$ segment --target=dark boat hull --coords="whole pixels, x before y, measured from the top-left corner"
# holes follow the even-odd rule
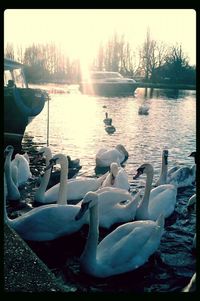
[[[111,97],[112,96],[118,97],[123,96],[134,95],[134,93],[137,87],[137,85],[133,83],[125,83],[121,84],[117,83],[108,83],[104,84],[104,83],[93,84],[81,83],[80,85],[80,89],[81,93],[91,95],[95,95]]]
[[[47,94],[38,89],[33,89],[25,88],[27,89],[19,88],[4,88],[4,147],[9,144],[14,146],[15,150],[20,151],[22,139],[27,126],[34,118],[36,116],[41,112],[44,106],[45,102],[47,98]]]

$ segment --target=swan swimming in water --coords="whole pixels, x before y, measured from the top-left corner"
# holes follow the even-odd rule
[[[140,220],[141,219],[147,219],[156,220],[160,214],[163,214],[165,218],[169,217],[173,212],[175,208],[177,192],[177,188],[174,185],[168,184],[161,185],[151,190],[153,179],[153,165],[146,163],[140,166],[137,170],[137,174],[132,179],[137,179],[141,174],[145,173],[147,176],[144,195],[136,213],[136,219]]]
[[[82,167],[81,165],[80,167],[80,161],[79,159],[71,160],[71,156],[67,156],[68,160],[68,173],[67,178],[69,179],[75,176]],[[47,184],[47,188],[46,186],[45,190],[50,188],[60,182],[60,170],[56,170],[54,171],[48,171],[48,177],[46,177]],[[48,147],[42,147],[36,155],[35,161],[39,161],[37,160],[44,156],[46,161],[46,165],[50,164],[49,163],[49,161],[52,157],[52,153],[50,148]],[[39,194],[39,192],[41,188],[39,186],[39,190],[37,193],[36,191],[35,199],[37,202],[37,194]],[[40,184],[41,182],[41,176],[38,181]],[[49,176],[49,181],[48,179]]]
[[[17,203],[18,205],[21,196],[17,186],[16,186],[14,181],[13,180],[13,174],[15,179],[17,179],[18,175],[18,170],[17,166],[13,166],[11,169],[11,161],[12,155],[14,151],[14,147],[10,145],[9,145],[5,148],[4,152],[5,158],[4,166],[4,170],[7,184],[7,199],[12,201]]]
[[[169,170],[167,179],[167,183],[173,184],[178,188],[190,186],[195,182],[196,178],[196,152],[192,152],[189,156],[190,157],[194,157],[194,163],[191,167],[185,166]]]
[[[80,207],[75,205],[66,205],[67,185],[66,181],[67,171],[68,165],[66,156],[62,154],[58,154],[53,157],[52,160],[56,160],[57,163],[62,164],[61,179],[61,183],[59,191],[59,198],[57,204],[43,206],[41,207],[35,208],[23,215],[13,220],[9,219],[7,214],[6,207],[6,203],[4,206],[4,218],[5,222],[9,224],[22,238],[26,240],[37,241],[48,241],[53,240],[65,235],[69,235],[78,231],[79,231],[86,221],[87,216],[81,221],[78,222],[74,220],[76,215],[79,211]],[[6,182],[4,185],[5,192],[6,190]]]
[[[29,158],[27,153],[26,153],[22,155],[17,153],[15,156],[15,157],[11,162],[11,170],[12,176],[15,182],[15,185],[18,187],[25,184],[26,183],[28,179],[32,177],[32,174],[30,170],[29,162]],[[18,171],[17,174],[17,178],[16,176],[15,167],[17,167]]]
[[[129,154],[128,153],[124,146],[120,144],[118,144],[115,148],[107,149],[103,148],[98,151],[96,155],[96,166],[99,167],[110,167],[111,162],[115,162],[119,164],[119,165],[121,164],[128,159]]]
[[[128,181],[128,176],[124,169],[117,164],[118,163],[113,162],[110,166],[110,171],[103,183],[102,186],[103,187],[109,186],[116,187],[130,191],[130,185]]]
[[[112,187],[105,187],[99,189],[95,192],[98,196],[99,220],[99,226],[108,229],[114,224],[119,223],[129,222],[134,220],[138,204],[140,200],[140,191],[133,197],[129,192],[123,189]],[[77,205],[81,206],[83,199]],[[90,193],[89,191],[86,195]],[[86,222],[89,223],[89,220]]]
[[[144,264],[152,254],[156,251],[160,244],[160,242],[164,229],[164,218],[162,214],[156,221],[135,221],[124,224],[118,227],[108,235],[98,244],[99,234],[98,230],[99,226],[98,201],[98,194],[94,192],[88,192],[85,196],[82,203],[81,208],[75,219],[79,221],[89,208],[90,221],[88,238],[83,252],[80,258],[81,266],[85,272],[93,276],[102,278],[124,273],[134,270]]]
[[[65,180],[67,183],[67,200],[74,201],[81,200],[88,191],[94,191],[100,188],[107,175],[107,173],[98,178],[85,178],[67,179],[67,174]],[[60,185],[60,183],[58,183],[46,191],[47,186],[49,179],[49,171],[47,170],[43,176],[41,180],[41,182],[40,186],[36,192],[34,200],[38,203],[42,205],[43,204],[49,204],[57,202]],[[55,164],[56,164],[56,161],[51,161],[53,159],[49,160]]]

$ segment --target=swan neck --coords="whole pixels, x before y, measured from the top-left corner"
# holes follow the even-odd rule
[[[162,164],[161,168],[160,179],[162,184],[166,184],[167,182],[167,176],[168,166],[165,162],[165,158],[163,156],[162,158]]]
[[[60,205],[67,204],[67,187],[68,171],[68,160],[64,161],[63,160],[60,164],[61,166],[60,183],[59,194],[57,204],[62,204]]]
[[[20,194],[17,187],[16,186],[12,178],[11,167],[11,158],[12,154],[8,154],[5,159],[4,167],[6,180],[7,185],[8,195],[7,194],[8,199],[16,200],[20,199]]]
[[[46,170],[43,177],[42,177],[40,185],[35,194],[35,200],[39,202],[44,201],[45,197],[45,192],[47,188],[47,184],[48,185],[51,173],[51,169],[47,169],[49,170]],[[51,153],[49,152],[47,152],[46,157],[46,166],[48,165],[51,158]]]
[[[144,195],[139,208],[139,211],[142,211],[142,214],[144,214],[144,218],[147,218],[148,214],[148,210],[149,200],[151,190],[153,179],[153,170],[146,172],[147,176],[146,182]]]
[[[88,266],[88,262],[90,262],[93,266],[96,261],[96,255],[98,242],[99,236],[99,228],[98,230],[99,225],[98,206],[98,204],[90,208],[90,220],[88,237],[84,251],[81,257],[81,258]]]

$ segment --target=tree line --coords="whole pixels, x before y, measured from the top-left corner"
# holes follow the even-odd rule
[[[196,84],[196,70],[195,66],[190,66],[188,57],[185,55],[181,45],[175,45],[169,46],[163,42],[159,42],[151,38],[150,31],[147,31],[145,39],[141,46],[133,51],[130,43],[126,41],[124,35],[120,36],[116,33],[103,44],[101,43],[97,52],[89,67],[92,70],[105,71],[113,71],[120,72],[122,75],[138,79],[147,82],[161,83]],[[35,83],[40,82],[49,82],[78,83],[81,79],[81,63],[79,59],[72,59],[61,51],[54,43],[38,44],[33,44],[23,50],[20,45],[14,50],[13,44],[9,43],[5,46],[5,56],[18,61],[26,65],[25,71],[29,82]]]

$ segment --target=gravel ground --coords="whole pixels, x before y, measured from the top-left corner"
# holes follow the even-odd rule
[[[17,235],[15,231],[11,229],[7,224],[4,227],[4,288],[5,292],[70,292],[70,288],[61,284],[47,267],[36,255],[21,238]]]

